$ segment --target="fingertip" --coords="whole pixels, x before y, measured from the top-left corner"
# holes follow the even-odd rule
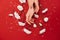
[[[26,21],[30,26],[31,24],[27,19]]]

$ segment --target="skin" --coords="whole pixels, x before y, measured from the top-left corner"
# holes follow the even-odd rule
[[[30,26],[32,22],[33,23],[34,23],[34,19],[32,17],[35,12],[37,13],[39,10],[38,0],[27,0],[29,8],[26,15],[26,21]],[[35,4],[35,7],[33,7],[33,4]]]

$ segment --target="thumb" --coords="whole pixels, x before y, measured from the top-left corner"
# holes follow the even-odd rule
[[[38,0],[35,0],[35,12],[37,13],[39,10],[39,4]]]

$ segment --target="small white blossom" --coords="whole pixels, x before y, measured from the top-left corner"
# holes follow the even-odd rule
[[[39,18],[39,15],[35,14],[34,15],[35,18]]]
[[[23,10],[23,7],[20,5],[18,5],[17,8],[20,12],[21,11]]]
[[[22,22],[18,22],[19,26],[25,26],[25,23]]]
[[[40,29],[39,34],[42,34],[46,32],[46,29],[45,28],[41,30]]]
[[[41,23],[38,24],[41,26],[43,26],[43,24]]]
[[[20,16],[19,15],[15,10],[14,15],[16,19],[20,19]]]
[[[13,15],[14,14],[10,14],[8,15],[12,17]]]
[[[22,30],[27,34],[31,34],[32,32],[25,28]]]
[[[26,0],[19,0],[19,2],[24,3],[26,3]]]
[[[33,27],[36,28],[38,26],[35,24],[33,24]]]
[[[42,12],[42,13],[46,13],[48,10],[48,8],[45,8]]]
[[[48,17],[45,17],[44,20],[44,22],[48,22]]]

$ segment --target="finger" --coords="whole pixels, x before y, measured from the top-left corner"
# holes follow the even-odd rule
[[[31,24],[28,19],[29,18],[26,18],[26,21],[30,26]]]
[[[26,21],[30,26],[31,23],[29,21],[29,9],[26,15]]]
[[[31,10],[31,13],[29,17],[29,22],[34,23],[30,20],[32,20],[32,15],[33,17],[34,12],[35,11]]]
[[[32,23],[33,23],[32,19],[30,19],[29,22]]]
[[[31,23],[30,20],[31,22],[31,17],[29,16],[28,20],[30,23],[31,25]]]
[[[27,22],[30,26],[32,24],[27,20]]]
[[[34,23],[34,19],[30,19],[32,20],[29,22]]]
[[[37,13],[39,10],[39,5],[38,0],[35,0],[35,4],[36,8],[35,6],[35,12]]]
[[[33,23],[32,16],[29,17],[29,22],[32,23]]]
[[[34,19],[32,18],[33,23],[34,21]]]
[[[38,7],[39,7],[39,3],[38,0],[35,0],[35,6]]]

